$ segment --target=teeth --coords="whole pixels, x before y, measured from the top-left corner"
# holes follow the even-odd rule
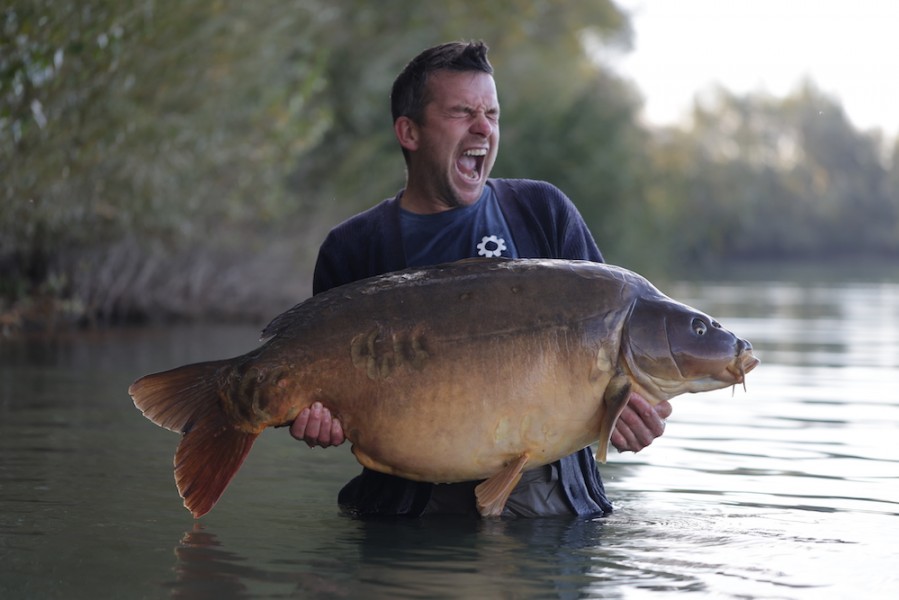
[[[480,148],[476,149],[466,150],[463,155],[470,156],[486,156],[487,152],[487,148]]]

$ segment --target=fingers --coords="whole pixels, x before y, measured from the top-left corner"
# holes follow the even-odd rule
[[[645,447],[650,443],[652,438],[647,441],[648,431],[642,425],[640,417],[632,406],[628,403],[620,415],[610,440],[613,446],[621,452],[629,451],[636,452]]]
[[[291,425],[290,432],[294,438],[305,442],[310,447],[320,446],[325,447],[342,444],[346,440],[339,419],[333,418],[329,410],[317,402],[310,407],[302,410]]]
[[[332,445],[338,445],[342,444],[345,440],[345,435],[343,431],[341,423],[338,419],[334,418],[331,423],[331,429],[330,436]]]
[[[655,410],[661,419],[665,419],[669,418],[673,411],[672,406],[669,401],[662,401],[654,407]]]
[[[654,439],[662,435],[665,430],[665,420],[672,412],[672,408],[669,402],[663,401],[654,406],[637,393],[632,394],[617,423],[610,440],[613,446],[621,452],[629,451],[637,452],[651,444]]]
[[[302,410],[291,424],[289,432],[290,431],[291,436],[298,440],[304,441],[305,437],[305,433],[311,412],[309,408],[307,408]]]

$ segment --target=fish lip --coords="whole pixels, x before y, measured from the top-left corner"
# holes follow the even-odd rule
[[[742,356],[738,356],[738,361],[740,364],[740,370],[744,375],[752,370],[760,364],[761,360],[749,352],[745,352]]]
[[[744,383],[746,374],[753,370],[762,361],[748,352],[744,352],[737,356],[733,362],[726,367],[726,371],[732,378],[735,384]]]

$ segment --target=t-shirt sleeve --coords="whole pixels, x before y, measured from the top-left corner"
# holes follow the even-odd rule
[[[339,267],[340,263],[336,256],[340,253],[336,247],[337,244],[333,230],[326,238],[320,247],[313,275],[313,295],[323,292],[348,282],[343,281],[342,269]]]
[[[526,180],[516,180],[509,184],[519,202],[517,206],[521,212],[525,232],[536,240],[536,251],[540,257],[603,262],[603,257],[587,225],[573,202],[558,188],[546,182]]]
[[[568,198],[563,195],[564,218],[562,217],[560,237],[562,241],[561,258],[571,259],[588,260],[596,262],[604,262],[603,257],[588,227],[576,207]]]

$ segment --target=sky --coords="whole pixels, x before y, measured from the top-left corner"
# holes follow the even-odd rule
[[[645,99],[643,118],[650,124],[672,124],[684,120],[697,93],[710,90],[717,82],[735,93],[766,92],[782,98],[797,89],[803,78],[810,78],[821,91],[839,100],[852,123],[861,130],[880,129],[892,136],[899,134],[899,1],[889,0],[615,0],[630,15],[635,34],[633,50],[613,59],[618,71],[636,82]]]

